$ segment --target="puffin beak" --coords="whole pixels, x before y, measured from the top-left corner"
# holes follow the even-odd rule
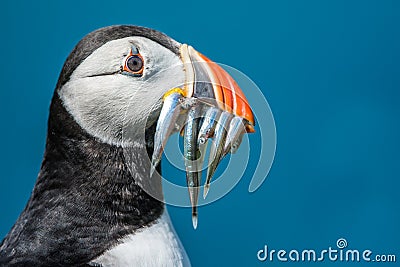
[[[203,197],[205,198],[209,190],[211,179],[223,157],[227,154],[236,152],[244,134],[254,132],[255,123],[253,114],[245,96],[235,81],[225,70],[190,46],[183,44],[180,49],[182,59],[186,74],[186,81],[182,88],[173,88],[166,93],[163,98],[163,106],[158,120],[154,142],[151,176],[161,158],[164,147],[170,135],[180,131],[184,138],[184,155],[187,183],[192,209],[193,228],[197,228],[197,208],[202,168],[208,141],[212,141],[209,156],[206,180],[204,186]]]
[[[246,131],[251,133],[254,132],[254,117],[246,98],[240,88],[230,75],[221,67],[197,51],[192,47],[184,44],[181,47],[181,57],[186,70],[186,97],[207,98],[216,102],[221,110],[228,112],[236,116],[242,117],[245,121]]]

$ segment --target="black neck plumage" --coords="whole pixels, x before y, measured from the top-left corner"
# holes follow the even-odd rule
[[[0,248],[0,266],[78,266],[86,264],[114,245],[120,239],[153,222],[162,215],[164,204],[149,195],[137,184],[138,179],[149,180],[149,171],[146,164],[142,164],[144,154],[152,155],[152,147],[146,145],[145,152],[131,150],[135,173],[130,172],[121,147],[106,144],[89,135],[79,126],[65,109],[56,92],[51,105],[45,154],[39,176],[29,202],[10,232],[3,241]],[[147,143],[152,144],[155,127],[151,127],[146,134]],[[161,194],[161,182],[159,178],[152,181]]]

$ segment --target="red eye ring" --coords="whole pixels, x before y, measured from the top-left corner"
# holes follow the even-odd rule
[[[140,53],[133,54],[132,50],[131,48],[129,55],[126,57],[124,65],[123,70],[124,71],[131,74],[135,75],[140,76],[143,74],[144,66],[144,62],[143,58],[140,54]]]

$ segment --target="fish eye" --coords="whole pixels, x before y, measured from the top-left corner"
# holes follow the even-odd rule
[[[125,60],[124,66],[123,68],[124,72],[129,73],[127,74],[132,74],[135,76],[141,76],[143,73],[144,65],[144,61],[137,49],[133,49],[133,47],[130,52],[130,53]]]

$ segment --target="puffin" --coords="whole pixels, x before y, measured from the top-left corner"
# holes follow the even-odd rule
[[[175,133],[183,135],[186,179],[192,210],[193,227],[197,228],[197,202],[201,185],[201,174],[207,142],[212,142],[209,155],[207,176],[203,194],[205,198],[210,187],[211,179],[220,161],[226,154],[235,152],[244,134],[254,131],[254,117],[246,98],[237,83],[225,70],[189,45],[179,43],[163,33],[144,27],[128,25],[116,25],[95,30],[81,39],[67,58],[63,66],[51,100],[45,149],[41,167],[31,195],[23,211],[0,245],[0,266],[191,266],[190,261],[176,233],[166,210],[162,188],[161,161],[164,146],[171,135]]]

